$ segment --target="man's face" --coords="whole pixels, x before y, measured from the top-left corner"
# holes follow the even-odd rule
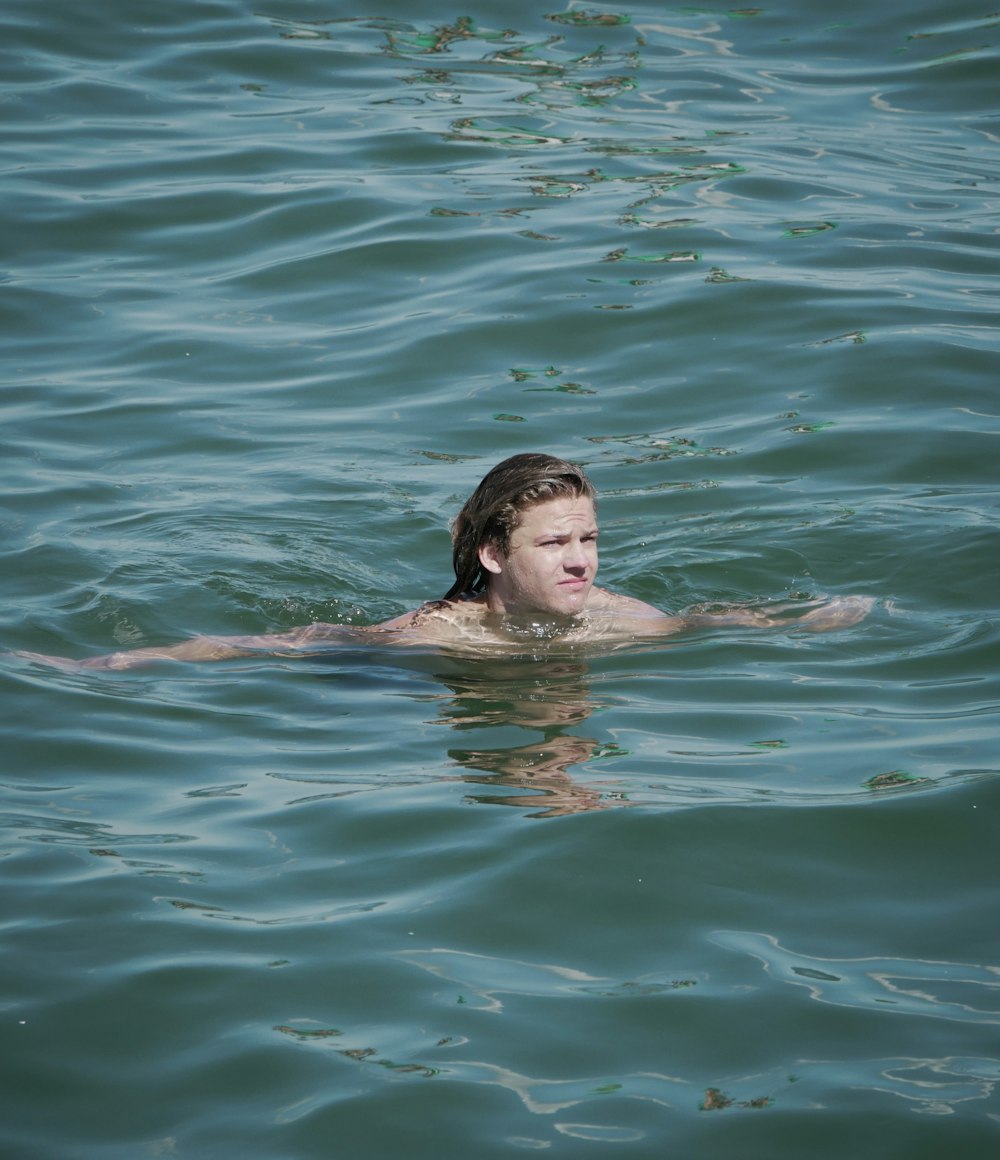
[[[520,523],[511,536],[509,552],[505,557],[492,545],[484,545],[480,553],[481,561],[490,574],[488,604],[492,611],[572,615],[584,610],[598,569],[597,524],[593,502],[585,496],[555,499],[534,505],[522,513]]]

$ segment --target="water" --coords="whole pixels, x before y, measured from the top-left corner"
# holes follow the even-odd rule
[[[6,2],[3,50],[2,646],[80,657],[210,633],[275,631],[316,619],[369,624],[449,587],[447,520],[489,465],[517,450],[542,449],[585,463],[602,494],[602,582],[672,610],[697,602],[860,592],[880,602],[862,626],[825,635],[728,629],[612,654],[528,652],[501,662],[418,650],[343,648],[320,656],[72,673],[3,658],[2,1155],[31,1158],[517,1156],[994,1156],[1000,1134],[1000,948],[997,933],[997,400],[998,16],[972,3],[566,8],[484,3],[459,11],[390,2],[367,12],[306,0],[144,5],[113,0],[93,8]]]

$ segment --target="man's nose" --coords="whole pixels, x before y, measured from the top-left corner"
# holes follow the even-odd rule
[[[582,571],[586,569],[588,562],[587,556],[582,543],[571,543],[567,544],[563,559],[564,567],[569,570],[576,571]]]

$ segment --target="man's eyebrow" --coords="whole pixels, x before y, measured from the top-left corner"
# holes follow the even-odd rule
[[[549,530],[538,534],[535,538],[536,542],[548,539],[567,539],[573,534],[573,530],[561,531]],[[595,535],[599,533],[599,527],[595,524],[580,533],[583,536]]]

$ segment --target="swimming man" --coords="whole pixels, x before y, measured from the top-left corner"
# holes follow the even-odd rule
[[[743,606],[670,615],[642,601],[594,586],[598,567],[596,495],[592,482],[578,466],[545,454],[527,453],[511,456],[488,472],[460,511],[452,530],[455,582],[444,596],[387,622],[363,628],[318,623],[285,632],[255,636],[197,637],[174,646],[141,648],[75,662],[21,653],[50,663],[117,670],[160,659],[207,660],[264,653],[305,654],[337,642],[357,644],[362,639],[408,644],[440,644],[473,647],[522,646],[529,640],[589,641],[593,640],[638,641],[707,626],[790,627],[823,631],[848,626],[862,619],[874,602],[871,598],[846,597],[811,605],[806,613],[790,620],[787,614],[798,605]]]

